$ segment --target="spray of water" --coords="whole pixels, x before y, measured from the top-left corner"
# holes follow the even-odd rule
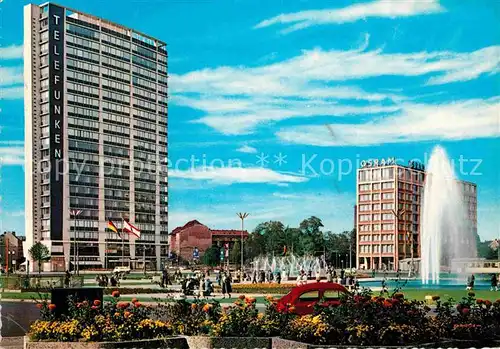
[[[429,160],[423,198],[423,213],[421,217],[421,273],[422,283],[439,283],[441,266],[451,267],[452,259],[475,257],[476,249],[469,244],[474,241],[471,231],[468,227],[461,186],[457,180],[452,166],[444,149],[436,145]]]

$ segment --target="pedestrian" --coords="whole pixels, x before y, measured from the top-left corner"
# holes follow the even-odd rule
[[[68,288],[69,288],[70,284],[71,275],[67,269],[66,271],[64,281],[65,287]]]
[[[498,291],[498,280],[496,274],[492,274],[491,281],[491,291]]]
[[[220,273],[222,274],[220,278],[221,290],[222,294],[222,298],[225,298],[227,292],[226,283],[226,279],[227,277],[225,273]]]
[[[375,278],[375,268],[372,268],[372,278]]]
[[[381,291],[381,295],[385,293],[388,293],[387,285],[386,283],[386,279],[384,278],[381,283],[382,288]]]
[[[168,273],[166,267],[162,272],[162,276],[161,287],[164,288],[168,285]]]
[[[255,269],[252,274],[252,284],[256,284],[257,282],[257,272]]]
[[[332,277],[332,273],[330,269],[327,274],[327,282],[330,283],[331,283],[333,279]]]

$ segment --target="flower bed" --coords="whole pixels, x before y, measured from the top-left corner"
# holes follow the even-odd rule
[[[270,296],[266,297],[267,305],[265,312],[258,312],[254,298],[242,296],[230,306],[221,308],[220,303],[197,301],[190,303],[184,300],[152,306],[144,306],[135,299],[131,302],[121,301],[119,292],[114,291],[112,301],[102,304],[98,301],[77,303],[70,302],[70,314],[56,319],[54,305],[43,302],[38,303],[41,313],[41,319],[32,324],[29,333],[30,341],[77,342],[93,342],[143,340],[180,336],[204,336],[218,338],[221,345],[226,339],[238,337],[254,339],[255,343],[266,342],[265,338],[277,337],[314,346],[406,346],[447,341],[475,340],[479,339],[483,342],[473,342],[477,346],[490,345],[500,338],[500,299],[495,302],[478,299],[471,293],[459,302],[455,309],[453,300],[443,302],[436,296],[434,300],[437,306],[433,315],[428,314],[430,310],[423,302],[406,300],[401,292],[386,298],[372,296],[366,293],[346,296],[327,307],[318,305],[311,309],[311,315],[297,316],[293,307],[289,305],[279,311],[275,299]],[[197,339],[211,344],[207,347],[217,347],[213,339]],[[196,339],[188,340],[193,346]]]

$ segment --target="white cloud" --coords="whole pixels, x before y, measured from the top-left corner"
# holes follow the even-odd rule
[[[9,45],[11,46],[4,47],[0,47],[0,60],[17,59],[22,59],[23,57],[23,45]]]
[[[254,28],[263,28],[278,24],[291,25],[282,31],[283,34],[317,25],[332,24],[339,24],[353,22],[371,17],[381,17],[386,18],[405,17],[442,12],[444,9],[437,0],[379,0],[370,2],[351,5],[343,8],[335,8],[331,9],[303,11],[294,13],[282,14],[258,23]]]
[[[23,66],[15,66],[13,67],[0,67],[0,99],[22,99],[24,95],[23,76]]]
[[[238,152],[253,154],[257,153],[257,149],[253,147],[246,145],[243,146],[237,149]]]
[[[0,67],[0,86],[5,86],[23,83],[23,68],[21,67]]]
[[[228,185],[236,183],[267,183],[271,184],[286,183],[298,183],[308,181],[308,178],[300,176],[281,173],[265,168],[251,168],[231,167],[221,168],[207,167],[183,171],[181,170],[169,170],[168,174],[170,178],[181,178],[193,180],[201,180],[223,185]]]
[[[486,100],[467,100],[444,104],[404,104],[400,113],[389,117],[382,118],[359,124],[330,124],[329,128],[319,125],[291,127],[280,131],[275,134],[286,142],[319,146],[368,146],[386,143],[395,143],[413,141],[422,141],[438,139],[443,140],[456,140],[477,138],[496,137],[500,135],[499,120],[500,96]]]
[[[241,226],[241,222],[235,213],[241,211],[250,212],[249,216],[245,221],[245,228],[251,231],[259,223],[271,220],[280,220],[286,225],[297,227],[302,220],[314,215],[322,219],[325,229],[337,232],[353,229],[353,208],[355,197],[354,193],[346,194],[339,194],[329,191],[316,193],[312,192],[291,194],[283,193],[278,193],[258,195],[247,195],[239,196],[236,202],[217,202],[208,206],[202,203],[197,207],[181,208],[172,207],[169,212],[169,225],[171,230],[191,220],[195,219],[212,228],[227,229],[237,229]]]
[[[24,96],[24,90],[23,86],[18,86],[14,87],[8,87],[0,88],[0,99],[22,99]]]
[[[24,149],[23,147],[15,146],[0,146],[0,165],[24,165]]]
[[[384,53],[381,49],[366,51],[367,43],[360,48],[346,51],[317,49],[304,51],[299,56],[283,61],[257,67],[221,67],[190,72],[182,75],[172,74],[171,79],[173,103],[201,110],[206,114],[196,121],[211,127],[225,134],[242,134],[254,132],[256,127],[292,118],[322,116],[343,117],[395,112],[400,110],[400,104],[405,103],[406,99],[393,93],[379,92],[367,92],[355,86],[339,86],[334,84],[341,82],[384,76],[424,77],[427,84],[441,84],[475,79],[484,74],[497,74],[500,70],[500,46],[492,46],[466,53],[441,51],[435,52],[397,53]]]

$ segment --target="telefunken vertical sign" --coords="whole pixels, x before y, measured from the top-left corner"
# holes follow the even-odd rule
[[[50,185],[51,210],[50,235],[51,240],[63,240],[63,209],[62,205],[63,201],[63,172],[64,168],[63,159],[63,130],[64,100],[63,96],[64,88],[64,34],[65,30],[64,23],[65,18],[64,9],[49,3],[49,12],[48,16],[49,24],[49,83],[50,137],[50,160],[51,164]]]

